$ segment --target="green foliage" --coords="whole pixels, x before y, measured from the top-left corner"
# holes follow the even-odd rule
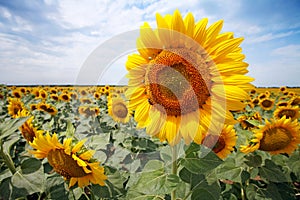
[[[44,130],[52,133],[56,132],[61,142],[64,138],[72,137],[78,140],[87,138],[84,148],[96,150],[93,159],[100,161],[105,168],[105,173],[108,178],[105,186],[91,184],[87,187],[81,188],[75,186],[68,188],[69,182],[55,172],[46,159],[35,159],[28,151],[31,147],[20,134],[19,128],[28,118],[12,119],[7,113],[6,105],[8,100],[0,101],[0,138],[1,142],[0,183],[0,199],[70,199],[74,200],[93,199],[113,199],[154,200],[171,199],[172,194],[182,200],[188,200],[207,199],[211,200],[228,199],[232,200],[237,199],[276,199],[281,200],[298,199],[300,191],[299,187],[300,177],[300,154],[299,149],[290,155],[277,155],[273,156],[265,152],[259,151],[248,154],[242,154],[237,148],[224,160],[220,159],[212,150],[204,146],[193,143],[186,145],[180,142],[177,146],[172,147],[146,134],[144,129],[137,129],[133,118],[127,124],[115,123],[107,113],[106,97],[102,96],[101,98],[93,101],[92,105],[99,107],[101,114],[94,117],[86,117],[78,114],[78,108],[81,104],[78,99],[67,102],[60,101],[56,102],[48,97],[45,102],[54,105],[59,112],[54,116],[38,110],[32,111],[34,125],[40,130]],[[235,129],[238,135],[237,147],[247,141],[254,134],[249,130],[244,130],[236,124]],[[27,105],[39,103],[41,100],[27,94],[22,100]],[[259,120],[248,120],[247,122],[255,126],[259,125]],[[176,156],[172,155],[176,148]],[[264,117],[271,114],[266,112]]]

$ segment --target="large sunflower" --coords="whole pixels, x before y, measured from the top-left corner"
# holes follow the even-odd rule
[[[224,21],[219,21],[206,28],[208,22],[206,18],[196,23],[191,12],[183,19],[180,13],[177,9],[173,15],[162,16],[157,13],[156,18],[158,28],[153,31],[147,22],[141,27],[140,36],[137,41],[138,54],[129,55],[126,65],[129,81],[126,95],[130,102],[130,108],[135,110],[135,119],[138,123],[137,127],[142,128],[146,127],[146,133],[158,137],[162,141],[167,140],[171,145],[175,145],[182,137],[187,144],[193,140],[201,144],[202,133],[206,133],[210,126],[212,121],[216,121],[228,123],[234,123],[230,110],[242,110],[244,105],[241,101],[249,98],[247,91],[253,88],[250,83],[254,79],[246,76],[248,64],[242,61],[245,57],[241,52],[240,45],[243,39],[234,37],[232,32],[220,33]]]
[[[258,149],[260,150],[269,152],[271,154],[277,154],[284,153],[291,154],[294,150],[298,148],[298,144],[300,144],[300,138],[299,129],[300,127],[296,119],[293,121],[289,118],[288,120],[285,115],[281,119],[270,122],[267,121],[265,125],[260,126],[260,128],[256,131],[253,139],[251,139],[248,145],[241,145],[241,151],[245,153],[253,152]]]
[[[37,150],[31,151],[35,156],[35,157],[40,159],[47,158],[49,163],[58,174],[62,175],[65,179],[69,180],[69,187],[71,187],[77,183],[79,187],[87,186],[90,182],[94,184],[105,185],[104,181],[108,178],[104,174],[104,169],[99,162],[91,162],[94,151],[92,150],[85,150],[83,147],[85,140],[80,141],[76,145],[72,145],[72,139],[70,138],[64,140],[63,145],[59,142],[56,133],[51,136],[48,132],[46,135],[37,135],[34,140],[29,144]]]
[[[204,140],[203,138],[202,144],[212,149],[218,156],[219,157],[223,159],[227,157],[234,149],[235,144],[236,146],[237,136],[233,127],[233,125],[224,125],[224,126],[220,135],[210,133],[210,134],[205,135]]]

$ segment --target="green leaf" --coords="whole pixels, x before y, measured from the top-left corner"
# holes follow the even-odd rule
[[[259,173],[262,178],[264,178],[269,181],[276,182],[286,182],[287,180],[284,173],[283,173],[281,168],[273,163],[271,160],[267,159],[265,161],[265,165],[259,168]]]
[[[217,183],[211,184],[213,185],[208,185],[206,181],[202,181],[198,186],[193,189],[193,192],[191,196],[191,200],[197,200],[201,199],[202,200],[218,200],[220,199],[220,195],[221,191],[220,187]]]
[[[164,195],[139,195],[141,196],[130,198],[133,200],[162,200],[166,199],[164,197]]]
[[[194,157],[189,157],[183,158],[180,163],[190,171],[196,174],[202,174],[210,171],[214,169],[218,166],[223,162],[215,153],[210,150],[206,149],[203,148],[201,152],[200,153],[200,158],[198,157],[192,158]]]
[[[90,139],[91,139],[89,145],[90,145],[92,149],[97,150],[104,149],[104,150],[106,149],[108,144],[109,144],[110,134],[111,133],[100,133],[102,134],[91,136]]]
[[[218,168],[216,173],[218,178],[221,179],[231,180],[232,181],[242,183],[241,176],[243,169],[242,167],[236,167],[234,162],[229,162],[229,160],[227,160],[224,164],[219,167]]]
[[[46,179],[47,184],[45,184],[46,188],[46,193],[47,199],[68,199],[69,191],[66,190],[65,186],[65,182],[63,178],[59,175],[55,173],[56,174],[54,174]]]
[[[182,168],[182,170],[180,170],[179,175],[181,179],[185,182],[190,184],[190,188],[192,189],[200,183],[204,181],[205,180],[205,176],[202,174],[195,174],[191,172],[185,168]]]
[[[247,119],[249,120],[244,120],[246,121],[254,126],[256,126],[256,127],[260,125],[260,122],[257,120],[251,120]]]
[[[6,121],[5,121],[0,124],[0,140],[4,139],[4,138],[9,136],[17,130],[29,117],[23,117],[21,118],[10,119]]]
[[[256,199],[265,199],[278,200],[293,199],[295,198],[291,198],[291,196],[288,198],[282,198],[281,193],[283,192],[278,190],[279,188],[273,183],[269,183],[271,184],[268,184],[266,189],[262,190],[258,190],[258,192],[255,198]]]
[[[262,163],[262,157],[258,155],[248,154],[249,155],[245,156],[246,161],[244,162],[250,167],[260,167]]]
[[[133,185],[131,189],[137,192],[142,194],[157,195],[167,194],[174,190],[177,186],[179,182],[179,177],[176,175],[172,174],[168,174],[165,172],[163,163],[160,161],[154,160],[150,160],[146,165],[139,179],[135,185]]]
[[[201,148],[201,146],[195,143],[191,143],[185,151],[186,157],[193,157],[194,154],[198,152]]]
[[[41,194],[44,190],[45,180],[45,175],[43,169],[43,167],[40,167],[38,170],[32,173],[27,174],[23,174],[22,171],[23,170],[18,170],[12,177],[12,183],[13,187],[18,188],[22,188],[26,190],[27,192],[27,194],[32,194],[36,192],[41,192]],[[29,171],[28,169],[27,173]]]
[[[0,199],[10,199],[10,196],[12,192],[11,185],[11,178],[7,177],[9,178],[1,179],[0,190],[1,191],[0,194]]]
[[[41,166],[41,161],[37,159],[33,158],[31,158],[24,160],[21,164],[21,169],[23,174],[27,174],[34,173],[36,171],[38,171]]]

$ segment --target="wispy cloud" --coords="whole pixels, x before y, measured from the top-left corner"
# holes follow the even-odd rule
[[[297,34],[299,34],[300,32],[300,31],[287,31],[289,32],[277,33],[268,33],[261,35],[250,37],[247,42],[250,43],[258,43],[270,41],[276,39],[282,38],[290,36]]]
[[[233,31],[236,37],[245,37],[243,47],[249,55],[253,70],[258,71],[262,64],[261,57],[270,57],[275,64],[284,60],[294,70],[294,62],[283,59],[289,55],[294,61],[299,57],[299,34],[300,30],[299,17],[295,12],[287,12],[288,8],[292,11],[296,9],[294,2],[286,2],[283,9],[278,5],[285,0],[278,0],[276,4],[271,0],[267,0],[262,3],[258,0],[252,2],[231,0],[227,1],[219,0],[205,1],[189,0],[185,1],[149,0],[119,0],[115,1],[103,0],[84,0],[75,2],[70,0],[53,0],[33,1],[12,0],[0,2],[0,83],[35,83],[39,84],[48,83],[74,83],[82,65],[91,53],[100,45],[106,41],[128,31],[137,30],[146,20],[152,27],[156,27],[155,15],[158,11],[163,15],[173,13],[175,9],[179,9],[183,16],[188,12],[192,12],[196,21],[205,17],[209,18],[209,24],[224,18],[223,31]],[[110,71],[103,77],[103,81],[119,83],[117,76],[123,84],[125,56],[123,55],[113,61],[112,69],[114,73],[114,78],[109,77]],[[268,73],[258,74],[258,79],[269,79]],[[265,81],[258,81],[259,85]],[[284,86],[284,78],[281,82]]]

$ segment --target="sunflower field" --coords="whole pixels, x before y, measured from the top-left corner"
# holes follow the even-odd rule
[[[21,87],[2,85],[0,90],[1,104],[0,116],[1,150],[1,182],[0,187],[1,199],[170,199],[172,192],[176,192],[177,199],[295,199],[299,198],[300,167],[299,136],[299,111],[300,97],[297,90],[284,87],[271,91],[267,89],[254,89],[249,92],[250,100],[244,102],[246,106],[244,110],[233,113],[237,122],[233,127],[228,127],[224,130],[216,143],[212,142],[214,138],[210,138],[201,145],[194,143],[187,145],[182,142],[171,148],[168,143],[147,135],[144,129],[137,129],[133,111],[129,110],[124,94],[128,87],[105,86],[81,87],[43,86]],[[172,172],[174,161],[173,153],[177,152],[177,172]],[[257,130],[261,130],[265,136],[261,137]]]
[[[248,76],[248,63],[244,62],[245,56],[240,45],[244,38],[235,38],[232,32],[221,33],[223,20],[218,21],[207,27],[208,19],[204,18],[197,22],[190,12],[183,18],[177,9],[172,15],[156,15],[157,29],[152,29],[147,22],[141,26],[140,35],[137,39],[137,53],[131,54],[124,65],[127,71],[128,85],[124,86],[107,85],[103,86],[22,86],[0,85],[0,199],[68,199],[75,200],[114,199],[147,200],[210,200],[229,199],[253,200],[262,199],[295,200],[300,198],[300,131],[299,116],[300,96],[299,89],[286,87],[274,88],[256,88],[251,82],[255,79]]]

